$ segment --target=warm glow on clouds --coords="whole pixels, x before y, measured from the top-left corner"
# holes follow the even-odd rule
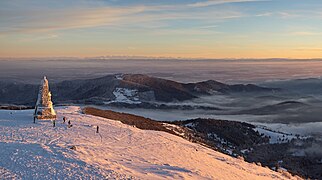
[[[122,1],[95,0],[91,1],[61,0],[56,1],[42,0],[27,0],[0,1],[0,57],[35,57],[58,56],[72,56],[81,57],[114,55],[137,56],[167,56],[191,58],[266,58],[271,57],[294,58],[317,58],[322,57],[322,31],[321,16],[322,2],[315,0],[302,1],[284,0],[188,0],[184,1],[178,0],[157,2],[135,1]]]

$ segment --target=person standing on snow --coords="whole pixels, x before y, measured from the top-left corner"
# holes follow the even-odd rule
[[[72,127],[70,120],[68,122],[68,126],[69,128]]]

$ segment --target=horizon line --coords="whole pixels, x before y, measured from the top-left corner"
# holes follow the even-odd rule
[[[255,58],[243,58],[245,57],[237,58],[226,58],[228,57],[221,58],[217,58],[197,57],[178,57],[158,56],[126,56],[113,55],[109,56],[90,56],[86,57],[70,56],[50,56],[36,57],[38,56],[32,57],[0,57],[0,60],[92,60],[144,60],[322,60],[322,57],[316,58],[297,58],[287,57],[289,58],[281,57],[275,57]]]

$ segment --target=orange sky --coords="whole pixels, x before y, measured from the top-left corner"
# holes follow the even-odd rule
[[[47,0],[32,0],[28,1],[0,1],[0,57],[62,57],[127,56],[170,57],[195,58],[322,58],[322,17],[320,13],[322,8],[322,2],[315,0],[300,1],[284,0],[277,1],[273,0],[203,0],[193,1],[167,0],[160,2],[148,2],[141,0],[135,2],[129,1],[102,1],[98,0],[88,1],[61,1],[54,2]]]

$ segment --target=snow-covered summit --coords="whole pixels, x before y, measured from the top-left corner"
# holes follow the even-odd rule
[[[274,178],[281,179],[287,179],[287,177],[263,167],[248,163],[231,157],[185,140],[181,138],[164,132],[141,130],[115,121],[93,116],[82,114],[79,107],[57,107],[57,120],[55,128],[49,120],[40,121],[33,125],[33,110],[24,110],[16,111],[0,110],[0,179],[117,179],[270,179]],[[72,122],[73,127],[69,128],[62,121],[63,116]],[[99,126],[99,133],[96,133],[96,126]]]

